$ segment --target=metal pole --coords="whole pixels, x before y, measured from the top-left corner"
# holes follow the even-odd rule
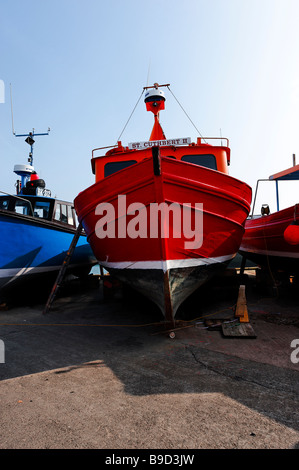
[[[255,193],[254,199],[252,207],[251,218],[253,218],[255,205],[257,194],[258,187],[260,179],[259,181],[258,179],[257,183]]]

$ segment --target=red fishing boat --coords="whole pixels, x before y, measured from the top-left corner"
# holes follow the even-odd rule
[[[252,261],[258,265],[277,272],[280,271],[293,275],[298,274],[299,270],[299,204],[293,205],[284,209],[280,209],[279,181],[290,181],[299,180],[299,165],[294,164],[294,166],[271,176],[266,180],[258,180],[256,188],[252,212],[245,225],[245,231],[240,248],[240,253],[244,258]],[[272,182],[276,188],[276,209],[272,214],[268,204],[263,204],[259,216],[254,216],[255,206],[260,181]]]
[[[251,188],[246,184],[228,175],[228,166],[230,162],[230,150],[227,138],[226,145],[212,145],[207,143],[208,138],[198,138],[195,144],[188,138],[166,139],[158,117],[165,104],[165,94],[160,88],[169,84],[144,88],[146,108],[154,114],[154,125],[149,140],[144,142],[134,142],[125,147],[120,141],[102,156],[95,156],[96,152],[105,148],[93,150],[91,163],[96,182],[77,196],[73,204],[87,234],[89,242],[99,263],[119,280],[129,284],[156,303],[164,315],[165,321],[173,323],[179,306],[191,293],[226,266],[238,252],[243,234],[245,221],[249,213],[251,200]]]

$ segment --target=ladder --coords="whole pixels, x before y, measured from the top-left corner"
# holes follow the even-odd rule
[[[44,314],[46,314],[49,310],[54,300],[61,285],[66,271],[75,248],[82,231],[82,223],[80,222],[78,226],[72,241],[68,250],[66,256],[60,269],[57,277],[45,307],[43,313]]]

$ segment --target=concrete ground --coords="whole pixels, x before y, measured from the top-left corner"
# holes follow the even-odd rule
[[[161,330],[159,313],[150,302],[128,291],[124,296],[118,289],[114,297],[105,300],[97,276],[83,286],[75,282],[66,284],[47,315],[42,314],[46,299],[37,303],[32,299],[0,312],[0,338],[5,349],[5,362],[0,364],[0,449],[294,449],[299,447],[298,412],[299,408],[298,389],[299,354],[291,344],[294,339],[299,339],[298,295],[292,289],[277,297],[257,291],[254,276],[249,276],[246,282],[246,292],[250,323],[257,335],[256,339],[224,337],[218,326],[207,328],[206,319],[231,319],[238,292],[234,281],[222,280],[220,287],[215,284],[193,295],[180,310],[183,321],[173,340]]]

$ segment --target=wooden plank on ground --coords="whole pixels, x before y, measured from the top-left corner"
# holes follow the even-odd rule
[[[238,323],[224,322],[222,325],[222,332],[225,337],[237,337],[252,338],[256,338],[257,336],[254,330],[250,324],[248,323]]]

